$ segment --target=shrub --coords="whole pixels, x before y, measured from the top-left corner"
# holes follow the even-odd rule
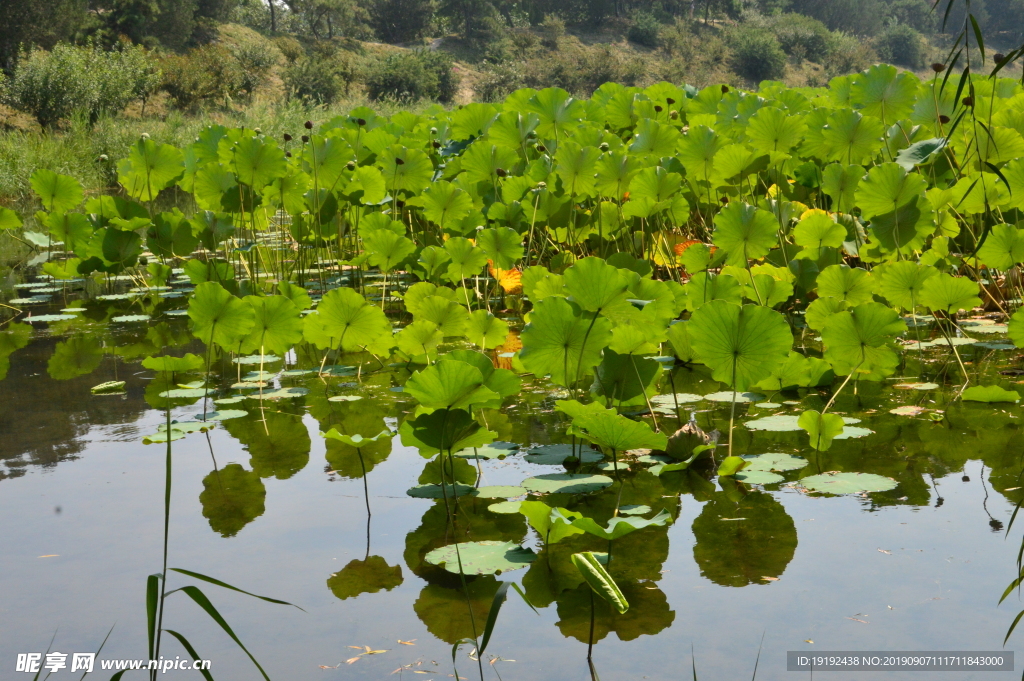
[[[659,43],[659,33],[661,29],[661,24],[654,15],[648,12],[638,11],[632,15],[632,21],[627,33],[627,36],[630,41],[648,47],[657,47]]]
[[[277,63],[280,53],[269,42],[261,40],[245,41],[230,51],[238,63],[240,74],[239,87],[251,96],[257,89],[266,83],[271,68]]]
[[[366,80],[368,97],[375,100],[388,99],[403,102],[431,99],[446,102],[452,102],[458,90],[459,78],[453,69],[451,57],[441,52],[423,50],[393,54],[378,64]]]
[[[342,94],[348,95],[352,83],[357,79],[357,70],[353,60],[344,53],[338,53],[331,57],[312,57],[300,60],[286,69],[283,76],[289,98],[297,99],[309,103],[330,104],[338,100]]]
[[[926,0],[895,0],[888,5],[887,12],[889,17],[899,23],[907,25],[916,30],[923,33],[932,33],[941,20],[942,12],[932,12],[932,4]]]
[[[168,55],[161,62],[161,69],[163,73],[162,87],[178,107],[185,109],[193,108],[200,104],[219,99],[224,100],[237,93],[244,77],[237,61],[227,49],[214,45],[208,45],[192,49],[182,55]]]
[[[820,64],[827,57],[831,44],[832,34],[822,22],[804,15],[789,13],[771,19],[771,29],[782,49],[786,54],[799,60],[806,59]]]
[[[637,59],[626,60],[607,46],[584,47],[580,45],[566,48],[555,54],[550,54],[530,60],[526,65],[523,81],[526,86],[535,88],[560,87],[578,96],[588,96],[605,82],[616,82],[628,86],[636,85],[643,77],[646,71],[644,61]]]
[[[786,56],[774,35],[769,30],[754,28],[741,28],[734,33],[731,41],[733,50],[732,59],[732,67],[740,75],[752,81],[773,80],[781,79],[785,75]]]
[[[275,45],[289,63],[294,63],[305,55],[305,51],[302,45],[298,40],[291,36],[278,36],[272,40]]]
[[[490,67],[475,84],[475,93],[482,100],[486,102],[500,102],[513,92],[524,86],[524,77],[518,64],[501,64]]]
[[[510,32],[509,38],[514,53],[520,60],[524,60],[528,54],[538,43],[538,37],[528,29],[516,29]]]
[[[911,68],[919,68],[924,62],[921,39],[921,35],[911,27],[903,24],[895,24],[885,29],[875,40],[875,47],[879,57],[884,61]]]
[[[834,33],[828,55],[822,64],[827,76],[832,77],[861,71],[867,68],[878,60],[876,53],[868,43],[852,36],[841,33]]]
[[[540,25],[542,32],[542,44],[550,49],[555,50],[559,49],[562,40],[566,33],[566,28],[565,23],[562,19],[555,15],[546,15],[543,22]]]

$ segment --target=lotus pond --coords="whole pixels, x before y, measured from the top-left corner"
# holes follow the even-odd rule
[[[216,679],[367,679],[420,674],[473,679],[651,679],[785,677],[786,650],[994,650],[1014,648],[1021,537],[1010,518],[1024,497],[1022,431],[1021,208],[1024,204],[1024,88],[1012,80],[966,79],[974,100],[965,105],[940,76],[930,83],[881,65],[818,90],[764,84],[759,93],[658,84],[645,89],[606,85],[585,102],[554,89],[516,92],[505,102],[381,118],[368,109],[284,135],[213,126],[183,150],[144,137],[119,165],[120,192],[87,198],[73,178],[42,170],[32,180],[42,210],[32,215],[0,208],[6,258],[0,342],[0,501],[5,524],[0,655],[5,666],[27,651],[101,651],[99,658],[206,658]]]

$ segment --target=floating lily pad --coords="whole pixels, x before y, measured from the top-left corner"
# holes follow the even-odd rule
[[[495,485],[493,486],[485,486],[477,488],[476,496],[482,498],[502,498],[506,499],[519,496],[525,495],[527,492],[525,488],[517,486],[501,485]]]
[[[421,484],[408,489],[406,493],[412,497],[419,498],[440,499],[444,498],[446,491],[448,497],[459,496],[475,496],[477,492],[476,488],[468,485],[456,484],[454,488],[450,485],[445,485],[446,490],[442,490],[442,486],[438,484]]]
[[[463,543],[450,545],[433,550],[426,554],[425,561],[431,564],[444,567],[447,571],[457,574],[461,573],[478,575],[497,574],[526,567],[537,557],[531,549],[525,548],[511,542],[493,541],[480,541]]]
[[[674,407],[676,403],[682,404],[699,402],[704,397],[700,395],[689,393],[675,393],[674,396],[671,394],[657,395],[650,398],[651,403],[655,405]]]
[[[619,508],[619,515],[644,515],[652,511],[651,507],[647,505],[640,505],[631,504],[627,505],[624,505]]]
[[[175,441],[184,438],[186,433],[172,428],[170,431],[162,431],[149,435],[143,436],[142,440],[143,444],[154,444],[165,443],[169,441]]]
[[[979,342],[975,339],[966,337],[952,337],[947,340],[945,337],[940,337],[927,342],[926,344],[934,347],[947,346],[957,346],[973,344]]]
[[[765,395],[757,393],[747,392],[735,392],[735,402],[740,403],[744,403],[757,402],[765,399]],[[702,396],[708,401],[732,403],[734,393],[731,391],[721,391]]]
[[[1011,350],[1016,349],[1014,345],[1010,343],[988,342],[980,342],[975,345],[979,347],[992,350]]]
[[[186,316],[188,311],[185,309],[178,310],[169,310],[164,312],[165,315],[170,316]]]
[[[844,426],[843,432],[832,439],[838,440],[851,439],[865,437],[874,433],[875,432],[867,428],[854,426]],[[857,419],[853,419],[852,422],[857,422]],[[846,421],[845,416],[843,421]]]
[[[784,480],[783,476],[777,474],[769,471],[744,469],[733,476],[737,481],[749,484],[756,484],[760,485],[775,484]]]
[[[810,476],[802,479],[800,483],[809,490],[834,494],[846,494],[868,492],[883,492],[893,489],[897,486],[897,482],[890,478],[874,474],[864,473],[831,471],[823,474]]]
[[[62,308],[60,311],[63,313],[80,313],[85,312],[85,308],[76,307],[74,308]]]
[[[668,456],[660,455],[645,454],[635,457],[632,461],[644,464],[663,464],[676,462],[676,460]]]
[[[356,395],[336,395],[338,396],[333,396],[327,399],[330,402],[348,402],[357,401],[363,399],[362,396]]]
[[[265,371],[250,371],[242,377],[242,381],[265,381],[273,378],[277,376],[277,372]]]
[[[353,366],[333,365],[327,365],[318,373],[328,376],[350,376],[357,373],[358,368]]]
[[[271,363],[280,361],[280,357],[270,354],[272,355],[252,355],[235,358],[232,362],[242,365],[258,365],[264,363]]]
[[[741,472],[746,473],[753,471],[774,472],[782,472],[801,469],[808,463],[804,458],[787,454],[777,453],[767,453],[758,455],[744,455],[742,458],[748,462]]]
[[[242,381],[232,384],[231,387],[233,389],[256,389],[266,387],[269,385],[264,382]]]
[[[469,459],[503,459],[516,452],[518,448],[518,444],[509,442],[494,442],[487,445],[475,448],[465,449],[454,453],[454,456]]]
[[[755,407],[765,409],[773,409],[782,407],[783,405],[779,403],[769,402],[759,402],[752,405]]]
[[[1012,390],[1007,390],[997,385],[989,385],[987,386],[973,386],[965,390],[962,395],[963,401],[969,401],[990,403],[1003,402],[1020,402],[1020,394]]]
[[[198,432],[204,432],[212,429],[216,426],[214,423],[207,421],[191,420],[193,421],[172,421],[171,426],[171,430],[177,430],[186,434]],[[166,427],[163,423],[158,427],[158,431],[165,431]]]
[[[247,399],[247,396],[243,395],[234,396],[212,400],[217,405],[227,405],[240,403]]]
[[[598,470],[609,472],[609,471],[614,472],[615,470],[622,471],[629,471],[629,467],[628,464],[620,460],[618,462],[616,468],[616,462],[612,461],[602,461],[594,465],[594,468]]]
[[[746,422],[746,427],[753,430],[757,430],[779,432],[796,431],[801,430],[798,425],[799,415],[791,414],[776,414],[756,419]],[[859,423],[860,419],[849,417],[843,417],[844,424],[852,424]],[[865,434],[872,432],[868,431]]]
[[[298,377],[317,373],[317,369],[292,369],[281,372],[281,376],[286,377]]]
[[[27,322],[44,323],[50,323],[78,319],[77,315],[67,314],[50,314],[46,315],[40,315],[29,317],[23,320]]]
[[[201,388],[176,388],[159,393],[159,397],[167,399],[194,398],[203,397],[208,394],[208,390]]]
[[[125,393],[125,387],[126,383],[123,381],[109,381],[96,385],[91,388],[91,393],[95,395],[120,395]]]
[[[216,411],[208,412],[204,414],[196,414],[195,419],[202,421],[223,421],[247,416],[248,412],[244,410],[230,409],[225,409]]]
[[[113,301],[128,300],[134,297],[134,296],[126,293],[124,294],[109,294],[96,296],[94,300],[101,301]]]
[[[889,410],[889,413],[902,416],[916,416],[926,411],[925,408],[913,405],[904,405]]]
[[[906,382],[897,384],[892,387],[899,389],[930,390],[934,390],[940,387],[938,384],[929,382]]]
[[[399,393],[404,392],[404,387],[402,386],[393,386],[388,389],[392,392]]]
[[[112,317],[110,322],[119,323],[131,323],[148,321],[152,318],[148,315],[138,314],[136,315],[124,315]]]
[[[579,458],[584,463],[592,463],[603,460],[604,456],[581,443],[576,446],[575,451],[571,444],[565,444],[543,445],[529,449],[525,459],[531,463],[546,465],[562,465],[568,458],[573,457]]]
[[[488,508],[491,512],[502,514],[514,514],[519,513],[521,501],[504,501],[489,505]]]
[[[520,484],[529,491],[537,493],[587,493],[601,490],[611,485],[613,481],[610,477],[599,475],[544,474],[526,479]]]
[[[40,304],[48,302],[52,297],[49,295],[38,295],[38,296],[15,298],[8,301],[11,305],[25,305]]]
[[[966,321],[959,323],[963,330],[969,333],[994,334],[1008,332],[1008,325],[996,323],[990,320],[982,321]]]
[[[303,397],[309,393],[308,389],[300,387],[287,387],[276,390],[262,393],[262,399],[285,399]],[[253,393],[248,396],[251,399],[260,399],[261,393]]]

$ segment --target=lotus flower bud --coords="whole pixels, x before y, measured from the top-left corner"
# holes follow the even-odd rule
[[[946,68],[945,64],[939,63],[932,63],[931,68],[933,72],[938,73],[943,72]]]
[[[304,124],[305,129],[310,130],[314,127],[312,121],[308,120],[307,120]]]

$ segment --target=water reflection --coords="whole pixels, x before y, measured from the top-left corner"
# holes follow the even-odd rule
[[[203,511],[203,516],[208,519],[212,530],[219,533],[224,537],[232,537],[248,524],[264,513],[266,490],[262,480],[257,473],[244,469],[240,464],[232,463],[219,470],[215,469],[202,480],[204,489],[199,498]]]
[[[283,480],[291,477],[307,465],[311,446],[310,434],[300,415],[276,410],[277,404],[272,404],[261,410],[254,410],[245,417],[224,421],[222,426],[250,453],[252,470],[261,478],[272,477]]]
[[[390,566],[383,557],[374,555],[361,560],[357,559],[351,561],[340,571],[332,575],[327,581],[327,586],[336,597],[343,600],[367,593],[376,593],[382,590],[390,591],[403,583],[402,569],[400,565]]]

